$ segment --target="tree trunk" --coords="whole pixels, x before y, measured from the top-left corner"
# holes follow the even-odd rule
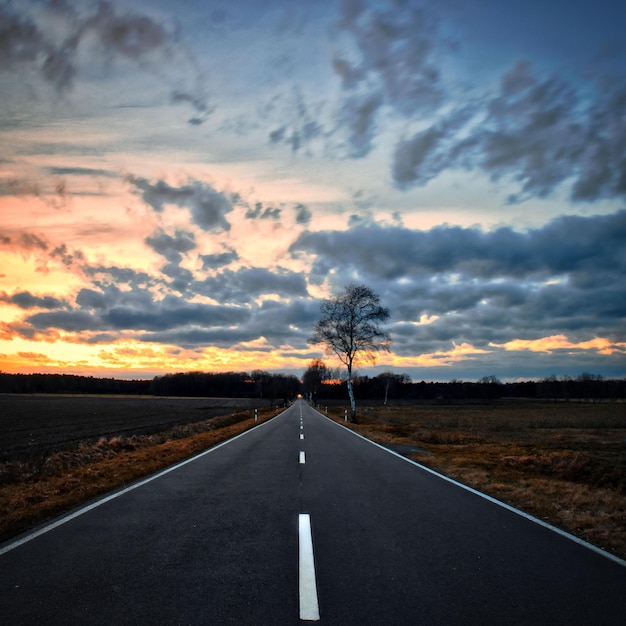
[[[348,368],[347,386],[350,400],[351,412],[351,423],[357,423],[356,412],[356,405],[353,387],[351,377],[351,368]]]

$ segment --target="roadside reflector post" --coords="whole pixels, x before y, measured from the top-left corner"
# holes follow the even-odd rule
[[[258,420],[258,409],[256,408],[255,407],[254,412],[255,422],[259,421]]]
[[[345,409],[344,414],[344,421],[348,422],[347,421],[347,409]]]

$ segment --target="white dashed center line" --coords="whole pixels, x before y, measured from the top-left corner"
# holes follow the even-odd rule
[[[304,451],[300,451],[299,462],[301,464],[305,464],[305,453]]]
[[[299,514],[299,589],[300,611],[300,620],[317,621],[320,619],[316,582],[310,518],[310,514]]]

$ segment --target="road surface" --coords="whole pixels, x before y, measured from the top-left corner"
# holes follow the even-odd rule
[[[17,541],[0,546],[0,616],[4,624],[295,624],[313,621],[325,624],[473,624],[622,625],[626,614],[626,565],[438,476],[353,434],[299,401],[276,418],[181,465],[112,496]]]

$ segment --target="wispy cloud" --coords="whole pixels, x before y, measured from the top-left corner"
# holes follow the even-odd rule
[[[176,25],[158,21],[146,13],[125,10],[106,0],[102,0],[93,6],[82,5],[63,1],[40,3],[33,0],[16,6],[0,5],[0,60],[5,71],[30,71],[52,86],[60,96],[73,90],[78,76],[89,73],[93,68],[130,60],[139,70],[151,63],[156,67],[177,60],[180,69],[191,74],[194,92],[186,92],[171,86],[171,99],[173,103],[188,103],[196,113],[189,121],[193,126],[204,122],[211,111],[204,94],[200,79],[179,39]]]

